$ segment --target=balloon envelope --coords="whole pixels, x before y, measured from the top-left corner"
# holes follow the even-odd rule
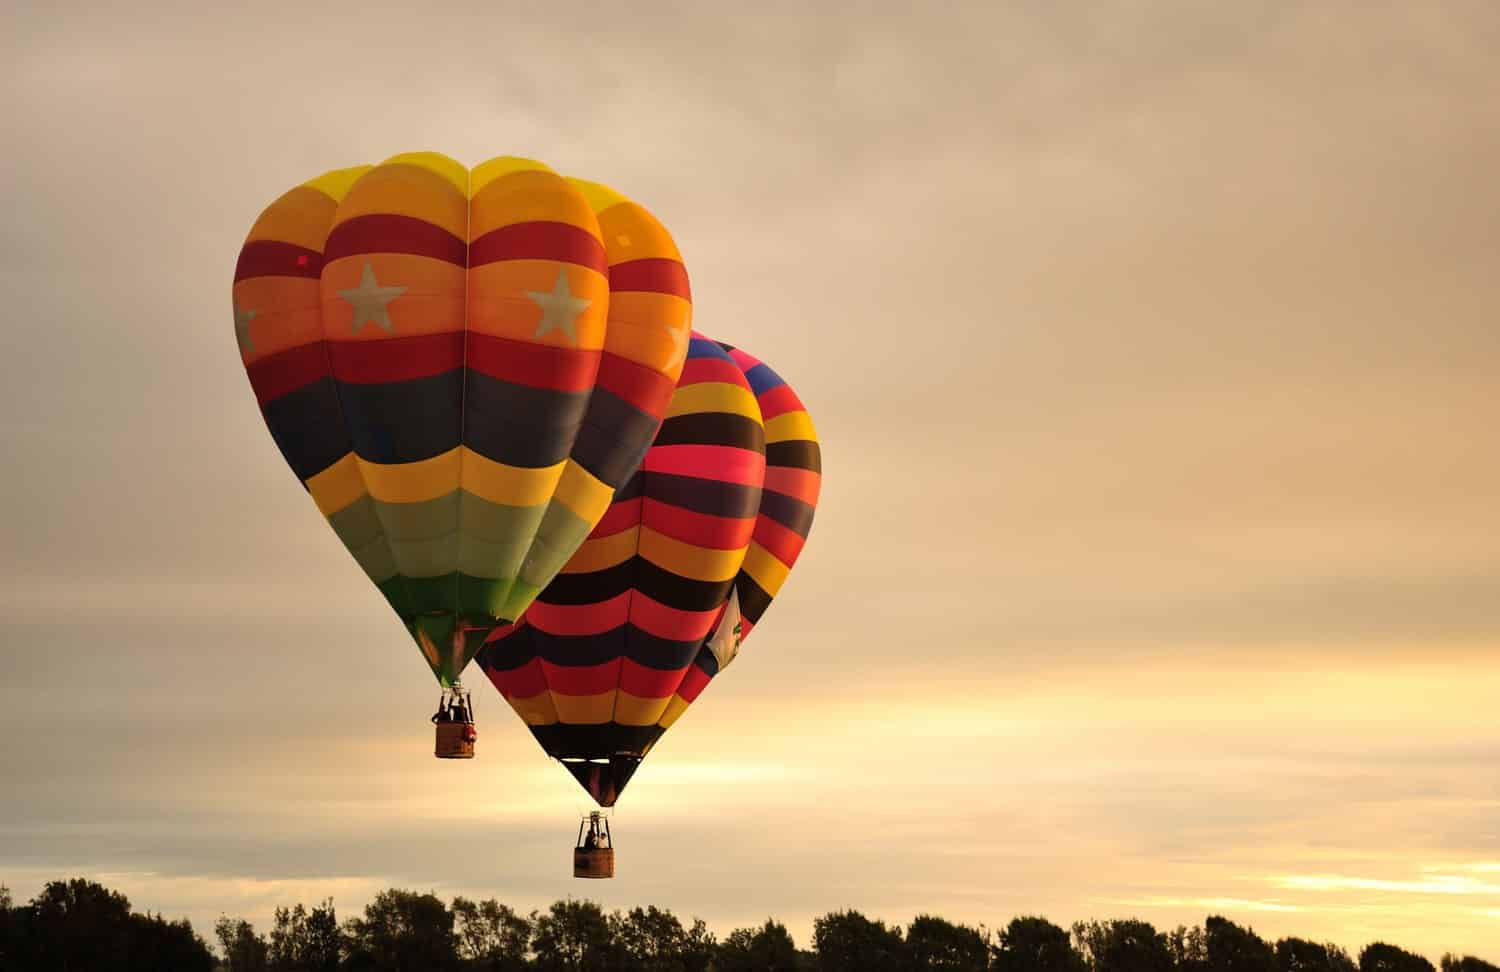
[[[658,427],[684,360],[692,313],[686,272],[670,235],[646,210],[603,186],[564,178],[531,159],[496,158],[471,170],[436,153],[409,153],[380,164],[330,172],[293,189],[271,204],[254,224],[240,253],[233,290],[236,335],[250,382],[275,443],[348,550],[403,620],[439,681],[451,685],[495,625],[519,617],[599,522],[616,490],[634,472]]]
[[[601,805],[613,805],[643,757],[726,663],[779,591],[809,532],[820,484],[820,455],[813,425],[796,394],[765,365],[743,352],[695,335],[667,416],[639,472],[623,487],[589,538],[518,623],[492,632],[478,662],[549,754],[559,759]]]

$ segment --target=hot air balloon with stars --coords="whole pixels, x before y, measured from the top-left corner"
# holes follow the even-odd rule
[[[490,632],[521,617],[584,542],[639,465],[661,423],[684,363],[692,322],[686,269],[670,234],[646,209],[600,184],[563,177],[529,158],[499,157],[470,169],[438,153],[420,152],[323,174],[282,194],[255,221],[240,252],[233,283],[234,334],[259,408],[276,445],[335,533],[401,620],[442,688],[435,751],[440,758],[471,758],[475,736],[470,699],[459,677]]]

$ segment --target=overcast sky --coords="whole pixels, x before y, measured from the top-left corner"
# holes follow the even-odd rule
[[[606,4],[278,5],[9,5],[1,16],[0,451],[0,638],[0,879],[24,900],[51,877],[88,874],[207,933],[221,911],[267,924],[273,905],[331,895],[346,915],[387,884],[541,906],[567,893],[703,916],[717,932],[778,915],[805,946],[813,915],[847,906],[902,924],[921,911],[994,927],[1016,915],[1142,917],[1166,928],[1220,912],[1263,933],[1500,954],[1500,384],[1500,8],[1492,3],[1036,3],[958,6],[790,4]],[[824,498],[805,554],[739,662],[664,739],[635,778],[615,820],[620,877],[585,886],[569,877],[569,848],[585,797],[488,686],[479,684],[480,758],[443,765],[430,756],[434,686],[419,654],[287,470],[258,416],[234,343],[228,289],[241,240],[263,205],[316,173],[424,148],[470,163],[516,153],[618,188],[648,205],[674,232],[692,277],[697,328],[767,360],[802,394],[824,440]]]

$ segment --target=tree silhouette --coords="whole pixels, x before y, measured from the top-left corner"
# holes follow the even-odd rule
[[[508,907],[490,898],[477,903],[462,897],[454,897],[452,908],[456,920],[458,948],[461,957],[473,963],[475,968],[507,972],[524,968],[531,935],[531,922]]]
[[[351,919],[346,926],[351,962],[354,966],[392,972],[446,972],[459,966],[453,927],[455,915],[433,894],[422,894],[400,889],[381,891],[366,907],[362,918]]]
[[[332,900],[328,899],[309,911],[300,902],[292,908],[276,908],[274,925],[269,942],[267,968],[273,972],[334,972],[338,969],[343,944]]]
[[[30,904],[26,950],[33,967],[63,969],[102,968],[128,954],[131,929],[129,901],[125,896],[82,878],[48,883]]]
[[[985,972],[988,966],[989,944],[977,929],[951,923],[939,917],[928,915],[918,915],[909,926],[906,935],[906,947],[908,967],[915,970],[955,970],[959,972]]]
[[[1500,967],[1471,956],[1465,956],[1461,958],[1452,954],[1445,954],[1442,958],[1440,964],[1441,972],[1500,972]]]
[[[257,933],[248,921],[221,916],[215,925],[215,933],[223,959],[224,972],[269,972],[269,946],[265,939]]]
[[[1286,938],[1276,942],[1275,951],[1278,972],[1356,972],[1357,966],[1351,957],[1340,947],[1330,944],[1320,944],[1297,938]]]
[[[905,946],[899,929],[888,928],[883,922],[870,920],[857,911],[827,913],[814,921],[814,949],[822,972],[900,972],[907,968]]]
[[[609,968],[612,946],[609,923],[599,906],[593,902],[569,900],[554,902],[547,913],[532,916],[533,948],[537,969],[549,972],[604,972]]]
[[[129,944],[123,955],[117,956],[108,967],[126,972],[160,972],[167,969],[176,972],[213,972],[217,964],[206,944],[193,930],[190,923],[185,919],[169,922],[159,915],[130,914],[128,919],[129,929]]]
[[[1359,972],[1436,972],[1432,964],[1424,958],[1389,944],[1378,942],[1366,946],[1361,952],[1359,958]]]
[[[1015,917],[999,934],[999,943],[993,953],[993,968],[999,972],[1085,972],[1087,965],[1083,956],[1074,948],[1067,931],[1040,916]]]
[[[1240,927],[1222,916],[1209,916],[1204,924],[1204,934],[1209,968],[1216,972],[1276,972],[1274,948],[1249,929]]]
[[[1081,922],[1074,925],[1073,934],[1094,972],[1172,972],[1173,960],[1165,935],[1159,934],[1151,924],[1135,919],[1104,922]]]
[[[715,972],[795,972],[798,968],[798,953],[793,940],[784,925],[768,918],[766,923],[758,929],[741,928],[733,930],[717,950],[714,962]]]

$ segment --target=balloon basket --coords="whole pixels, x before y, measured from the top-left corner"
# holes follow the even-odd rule
[[[435,728],[435,740],[434,755],[442,759],[473,759],[477,734],[473,720],[469,692],[456,682],[452,687],[445,689],[440,700],[439,708],[432,718]]]
[[[588,879],[609,879],[614,877],[614,852],[607,819],[600,812],[594,811],[582,819],[573,856],[574,877]]]
[[[473,724],[455,723],[443,723],[436,726],[434,754],[437,758],[450,759],[473,759],[475,750],[474,739],[469,737],[473,732]]]

